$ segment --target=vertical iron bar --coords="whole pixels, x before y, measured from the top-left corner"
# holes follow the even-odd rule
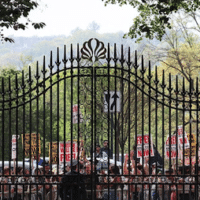
[[[79,90],[80,90],[80,55],[79,55],[79,44],[77,44],[77,59],[76,60],[77,60],[78,76],[77,78],[78,129],[77,129],[78,134],[77,135],[78,135],[78,160],[80,160],[79,156],[80,157],[80,154],[79,153],[80,153],[80,134],[81,134],[81,136],[82,136],[82,133],[80,133],[80,95],[79,95]],[[80,185],[80,176],[78,177],[79,179],[78,179],[78,185]],[[78,164],[78,171],[80,173],[80,165]],[[78,192],[78,200],[80,198],[80,191]],[[82,137],[81,137],[81,140],[82,140]],[[95,178],[96,178],[96,175]],[[83,142],[81,141],[81,142]],[[95,132],[96,133],[96,132]],[[82,183],[81,183],[82,184]],[[81,187],[82,187],[82,186]]]
[[[38,97],[39,98],[38,94],[39,94],[39,70],[38,63],[37,61],[36,72],[36,77],[35,75],[36,81],[36,97],[37,95],[36,102],[36,122],[37,120],[36,127],[36,136],[37,134],[36,139],[37,143],[36,147],[37,145],[36,154],[37,154],[36,159],[37,159],[36,162],[36,171],[37,171],[36,175],[38,176],[38,160],[39,152],[38,152],[40,147],[39,146],[38,142],[39,126],[39,101]],[[37,191],[36,197],[38,198],[38,184],[36,185]]]
[[[30,143],[30,151],[29,149],[30,156],[29,154],[30,161],[30,165],[29,172],[30,170],[29,174],[30,172],[29,177],[31,174],[31,169],[32,161],[31,148],[31,144],[32,144],[31,140],[32,136],[31,138],[32,134],[31,136],[32,132],[32,98],[31,100],[32,94],[31,96],[32,89],[31,84],[32,86],[31,72],[31,68],[29,65],[29,110],[30,108],[29,113],[29,125],[30,123],[29,127]],[[31,185],[30,182],[28,186],[30,189],[29,200],[31,197]]]
[[[175,91],[176,95],[176,156],[177,154],[176,159],[176,176],[178,176],[178,159],[179,155],[178,151],[179,153],[178,140],[178,122],[179,124],[178,120],[179,122],[178,117],[178,95],[179,91],[178,86],[178,77],[176,74],[176,87]],[[176,183],[176,192],[178,195],[178,187]]]
[[[64,45],[64,57],[62,61],[63,61],[64,65],[64,73],[63,71],[64,79],[64,92],[63,101],[64,107],[63,111],[64,109],[64,114],[63,119],[64,123],[63,127],[64,126],[63,128],[65,129],[63,129],[64,133],[63,131],[64,144],[65,144],[66,138],[66,133],[65,135],[66,131],[66,69],[67,71],[66,65],[67,61],[68,61],[66,57],[66,45]],[[64,175],[65,173],[65,169],[66,171],[65,166],[65,146],[64,147]],[[59,135],[57,135],[57,146],[59,149],[59,143],[60,143],[59,139]],[[58,160],[57,161],[59,161],[59,152],[57,148],[57,156]],[[58,168],[59,167],[58,162],[57,163],[57,170]],[[57,177],[58,175],[58,169],[57,171]],[[58,197],[58,192],[57,194],[57,199]]]
[[[26,124],[25,111],[25,100],[26,102],[25,95],[25,86],[26,88],[24,80],[25,79],[24,76],[24,71],[22,71],[22,89],[23,99],[22,97],[23,105],[23,123],[22,121],[23,125],[22,124],[23,128],[23,134],[22,132],[23,136],[23,146],[22,144],[23,148],[23,160],[22,158],[23,164],[23,175],[24,177],[25,167],[25,161],[24,163],[25,159],[25,128]],[[24,183],[23,185],[23,200],[24,200]]]
[[[162,90],[162,157],[164,158],[164,149],[165,141],[164,143],[165,132],[164,123],[165,119],[164,116],[165,118],[164,111],[165,95],[165,86],[166,88],[165,81],[164,71],[163,69],[162,78],[162,86],[161,84]],[[163,159],[163,172],[164,174],[165,166],[164,168],[165,164],[165,160]],[[164,183],[163,185],[162,191],[164,194]]]
[[[130,80],[131,76],[130,78],[131,74],[131,66],[132,62],[131,64],[130,53],[130,46],[128,49],[128,64],[127,62],[128,66],[128,140],[129,138],[128,144],[129,160],[130,161],[133,159],[134,158],[130,158],[130,153],[131,155],[130,150],[131,152],[130,148],[131,132],[131,119],[130,115],[131,103],[130,105],[131,97],[130,86],[131,78]],[[130,189],[130,183],[128,186],[128,200],[130,200],[130,192],[133,192]],[[128,180],[130,180],[130,163],[129,161],[129,175]]]
[[[71,55],[70,59],[71,65],[71,166],[72,166],[73,156],[73,47],[71,43]],[[71,173],[72,171],[72,167],[71,168]]]
[[[91,116],[92,114],[91,119],[91,146],[93,152],[93,149],[94,147],[93,146],[94,136],[93,138],[94,130],[94,118],[95,118],[93,110],[94,108],[94,83],[93,79],[94,75],[94,70],[93,66],[88,67],[91,69],[91,73],[90,71],[91,75],[91,98],[92,96],[91,101]],[[91,165],[92,167],[93,166],[93,153],[92,151],[91,156]],[[93,186],[92,181],[91,182],[91,195],[93,192]],[[92,180],[92,168],[91,166],[91,181]]]
[[[59,134],[59,121],[60,111],[59,113],[60,109],[60,95],[59,97],[60,92],[59,87],[60,89],[60,73],[59,75],[60,70],[59,67],[61,63],[59,59],[59,48],[57,48],[57,59],[56,63],[57,69],[57,135],[56,133],[57,137],[57,146],[58,148]],[[58,162],[57,163],[57,172],[58,170]],[[53,159],[51,156],[52,161],[53,163]],[[52,153],[52,148],[51,150],[51,155]],[[58,154],[58,149],[57,151],[57,156]],[[58,159],[56,160],[58,161]],[[55,139],[54,140],[55,142]],[[57,195],[58,197],[58,194]]]
[[[16,158],[15,162],[16,160],[15,173],[17,180],[18,178],[17,170],[18,166],[18,134],[19,136],[18,127],[18,102],[19,104],[18,99],[18,89],[19,91],[18,86],[18,77],[16,73],[15,79],[15,83],[16,97]],[[16,198],[18,198],[18,193],[16,193]],[[18,185],[16,185],[16,190],[17,192]]]
[[[182,119],[183,125],[183,166],[185,166],[185,139],[184,141],[185,135],[185,123],[184,125],[185,119],[185,97],[186,93],[185,88],[185,80],[183,76],[183,87],[182,91],[183,101],[183,121]],[[183,184],[183,197],[185,193],[185,184]],[[185,178],[185,170],[183,170],[183,178],[185,181],[186,176]],[[184,196],[183,200],[186,198]]]
[[[122,154],[122,160],[124,163],[124,146],[125,146],[123,134],[124,134],[124,108],[125,107],[124,102],[124,79],[123,81],[124,75],[124,54],[123,45],[121,45],[121,62],[120,60],[121,64],[121,108],[122,106],[121,111],[121,120],[122,118],[121,125],[121,130],[120,135],[121,133],[122,152],[121,152]],[[122,199],[123,197],[123,189],[122,191]],[[123,169],[123,165],[122,163],[122,167]]]
[[[4,178],[4,162],[5,158],[4,160],[5,156],[4,158],[5,153],[3,152],[5,152],[4,149],[5,148],[4,145],[5,140],[4,135],[4,125],[5,113],[4,108],[5,110],[5,98],[4,83],[4,79],[2,76],[2,174]],[[4,186],[3,184],[2,191],[2,199],[4,199]]]
[[[199,165],[198,167],[199,159],[198,153],[199,149],[199,130],[198,126],[199,120],[198,114],[199,116],[199,98],[198,100],[199,94],[198,80],[198,76],[196,79],[196,94],[195,92],[196,100],[196,116],[197,120],[196,125],[196,157],[195,172],[196,173],[195,176],[195,183],[196,181],[195,188],[195,199],[198,199],[198,194],[199,194],[198,190],[199,186],[199,177],[198,179],[199,175],[198,173],[199,169]]]
[[[64,117],[63,115],[64,123],[63,136],[64,140],[63,138],[64,142],[63,140],[64,144],[64,163],[63,161],[64,165],[64,174],[66,173],[65,169],[66,170],[65,166],[66,166],[65,154],[65,150],[66,134],[66,72],[67,74],[66,69],[67,71],[66,64],[67,60],[66,59],[66,46],[64,46],[64,61],[63,59],[64,65],[64,98],[63,96],[64,104]],[[59,152],[57,152],[58,154],[56,155],[59,155]]]
[[[53,93],[52,89],[53,85],[53,74],[52,72],[53,66],[52,62],[53,63],[52,51],[51,50],[50,63],[50,67],[51,65],[50,70],[50,136],[49,141],[50,139],[49,143],[50,147],[50,158],[52,158],[52,144],[53,128]],[[50,163],[50,174],[52,173],[52,169],[51,160]],[[52,195],[52,192],[51,194],[52,187],[51,186],[52,186],[51,184],[50,186],[50,199]],[[49,173],[45,174],[48,176],[49,179],[50,177]]]
[[[97,130],[96,127],[97,117],[96,119],[97,113],[96,111],[97,107],[97,101],[96,97],[97,93],[96,94],[97,86],[98,85],[96,85],[98,72],[96,67],[94,65],[94,78],[93,76],[94,84],[93,82],[94,86],[94,154],[95,152],[94,157],[94,164],[93,162],[94,166],[96,162],[96,134]],[[92,190],[92,200],[95,196],[96,192],[96,167],[95,167],[94,171],[95,175],[95,179],[94,192]],[[92,167],[93,169],[93,166]]]
[[[138,95],[137,95],[138,79],[137,70],[138,66],[137,61],[137,51],[135,51],[135,145],[134,154],[136,154],[135,157],[135,175],[137,176],[138,173],[137,168],[137,111],[138,113],[137,101]],[[135,190],[137,191],[137,181],[135,187],[136,189]]]
[[[115,166],[117,165],[117,160],[119,160],[119,151],[117,137],[117,133],[116,128],[117,130],[117,124],[116,124],[117,120],[116,107],[115,105],[115,122],[114,126],[115,125],[113,128],[114,128],[115,136],[115,158],[113,156],[113,159],[115,159]],[[116,95],[117,89],[117,78],[116,80],[117,74],[117,59],[118,61],[117,57],[116,44],[115,42],[114,47],[114,84],[115,88],[114,89]],[[116,189],[115,192],[116,194]]]
[[[171,149],[172,151],[171,146],[172,148],[171,143],[172,139],[171,130],[171,90],[172,92],[171,83],[171,73],[169,73],[169,89],[168,87],[169,95],[169,139],[170,137],[169,144],[169,152],[170,150],[169,158],[169,162],[170,176],[172,175],[171,172],[172,174],[171,170],[172,166],[171,168],[171,158],[172,160],[171,155]],[[171,185],[172,187],[171,183],[169,186],[169,191],[171,195]]]
[[[144,61],[143,56],[142,54],[141,62],[141,66],[142,82],[142,89],[141,87],[142,91],[142,112],[141,110],[142,114],[142,165],[143,165],[141,177],[142,183],[142,195],[144,199],[144,187],[143,183],[144,179],[144,89],[145,85],[144,80],[144,75],[145,71],[144,66]]]
[[[191,151],[192,153],[191,149],[192,149],[191,143],[192,135],[192,115],[191,111],[192,107],[191,101],[192,103],[192,80],[190,77],[189,88],[189,93],[188,91],[189,97],[189,121],[190,119],[189,128],[189,134],[188,134],[185,136],[189,135],[189,139],[190,139],[189,141],[190,145],[189,156],[190,162],[189,160],[190,164],[190,177],[193,181],[192,172],[192,156],[193,158]],[[189,193],[191,196],[191,191],[192,187],[191,189],[191,183],[190,185],[190,189]]]
[[[158,147],[158,84],[159,82],[157,72],[157,67],[156,65],[155,72],[155,80],[154,82],[156,87],[156,91],[154,92],[156,92],[155,96],[156,94],[155,98],[156,96],[155,107],[155,138],[156,142],[155,140],[156,151]],[[164,192],[162,189],[162,199],[164,199]]]
[[[46,72],[45,55],[43,58],[43,72],[42,70],[43,76],[43,160],[44,158],[43,162],[45,162],[45,145],[46,133],[45,129],[46,131],[46,124],[45,126],[46,120],[45,121],[46,116],[46,105],[45,107],[46,102],[46,98],[45,93],[46,87],[45,82],[46,78],[45,76]],[[43,164],[43,171],[45,171],[45,167]],[[45,199],[45,194],[43,193],[43,199]],[[45,185],[43,185],[43,190],[44,192],[45,187],[44,189]]]
[[[9,94],[9,175],[11,175],[11,152],[12,154],[11,149],[11,144],[12,138],[11,133],[12,135],[11,131],[12,133],[11,129],[12,113],[12,108],[11,110],[12,105],[12,101],[11,98],[12,100],[11,93],[12,95],[11,84],[11,78],[9,75],[9,92],[8,90]],[[10,184],[9,186],[9,191],[11,190]],[[11,198],[11,194],[9,193],[9,198]],[[9,180],[9,179],[7,176],[8,180]]]
[[[108,97],[110,93],[110,59],[111,61],[110,56],[110,45],[108,42],[108,47],[107,62],[108,62],[107,64],[108,66],[107,71],[108,77],[107,75],[108,79]],[[108,117],[107,115],[108,121],[108,149],[109,149],[110,135],[110,119],[109,121],[110,115],[110,99],[109,97],[108,104]],[[109,154],[108,156],[108,200],[110,199],[109,195],[110,191],[110,177],[109,166],[110,168]],[[109,152],[108,150],[108,154],[110,153]]]
[[[50,158],[52,158],[52,144],[53,128],[53,88],[52,90],[53,84],[53,75],[52,71],[53,67],[53,61],[52,52],[51,50],[50,63],[50,67],[51,65],[50,70],[50,136],[49,138],[50,142],[49,140],[50,144],[49,142],[50,148]],[[50,173],[52,173],[52,169],[51,160],[50,163]],[[50,187],[50,199],[51,197],[51,185]],[[47,175],[48,176],[50,176],[48,172]]]
[[[148,77],[149,81],[149,86],[148,90],[149,88],[148,94],[149,96],[148,100],[149,108],[149,114],[148,112],[149,116],[148,115],[149,123],[149,128],[148,126],[149,132],[149,160],[148,162],[150,163],[146,163],[149,165],[149,177],[150,175],[150,166],[151,168],[150,164],[151,150],[151,141],[152,143],[151,136],[151,77],[152,79],[151,70],[151,64],[149,60],[149,73]],[[151,193],[150,192],[150,185],[148,185],[149,189],[149,200],[150,200]],[[157,192],[157,183],[156,185],[156,194]],[[157,170],[156,172],[156,179],[157,177]],[[156,169],[157,167],[157,161],[156,163]],[[156,136],[157,138],[157,135]]]

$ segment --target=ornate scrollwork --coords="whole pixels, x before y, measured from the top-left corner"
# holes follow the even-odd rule
[[[104,47],[104,43],[99,41],[99,40],[95,38],[92,38],[86,42],[84,42],[83,47],[81,49],[81,55],[82,53],[81,57],[82,59],[86,59],[93,63],[96,62],[101,59],[105,59],[106,57],[106,48]],[[93,39],[94,40],[96,41],[96,45],[95,48],[93,48],[92,43]]]

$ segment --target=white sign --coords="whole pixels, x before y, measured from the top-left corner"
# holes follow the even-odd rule
[[[72,155],[72,159],[75,160],[77,159],[78,151],[78,146],[76,142],[73,142],[72,149],[72,153],[71,150],[71,142],[66,142],[65,144],[65,148],[64,147],[64,142],[59,142],[59,160],[60,164],[64,163],[64,158],[65,156],[65,161],[68,162],[71,160],[71,153]],[[65,150],[65,154],[64,152],[64,148]]]
[[[115,91],[117,92],[113,91],[109,91],[109,94],[108,91],[105,91],[104,94],[104,112],[108,112],[108,106],[109,108],[110,113],[119,112],[121,111],[121,93],[118,91],[119,92]]]
[[[153,157],[154,155],[154,150],[153,146],[152,137],[150,141],[149,139],[149,135],[143,135],[143,138],[142,135],[138,135],[137,138],[137,158],[142,158],[143,156],[145,157],[149,157],[149,142],[150,144],[150,157]]]
[[[12,135],[12,159],[16,159],[16,147],[17,139],[19,139],[20,136],[18,134],[18,136],[16,139],[16,135]]]
[[[179,148],[182,150],[183,150],[183,145],[184,147],[184,149],[186,149],[190,148],[190,145],[186,132],[184,132],[184,139],[183,136],[183,127],[182,126],[178,126],[178,137],[179,141],[178,139],[179,144]]]
[[[78,104],[74,105],[73,106],[73,124],[77,124],[78,122],[81,123],[83,122],[83,117],[79,108],[79,113],[78,111]],[[79,118],[79,122],[78,120]],[[78,115],[79,114],[79,117]]]
[[[176,135],[171,135],[171,137],[168,136],[166,141],[165,144],[165,150],[166,158],[169,159],[170,157],[170,153],[171,155],[171,159],[175,159],[178,155],[177,156],[178,152],[176,151],[177,147],[176,149],[177,145],[177,140]]]

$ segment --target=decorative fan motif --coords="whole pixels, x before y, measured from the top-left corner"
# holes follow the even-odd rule
[[[82,59],[86,59],[94,63],[95,62],[99,60],[100,59],[105,59],[106,57],[106,48],[104,47],[104,43],[99,41],[99,40],[95,38],[92,38],[88,41],[86,43],[85,41],[81,50],[81,55],[82,53],[81,57]],[[94,47],[93,49],[92,42],[92,41],[96,41],[95,49]]]

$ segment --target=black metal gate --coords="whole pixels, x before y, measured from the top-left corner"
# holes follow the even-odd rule
[[[61,63],[58,48],[55,64],[51,51],[50,62],[47,68],[45,57],[41,68],[38,62],[35,69],[29,68],[28,72],[13,72],[9,78],[2,78],[0,89],[1,93],[0,106],[0,141],[1,199],[74,199],[162,199],[200,199],[198,191],[199,185],[198,173],[200,169],[198,165],[199,161],[199,95],[198,80],[186,80],[177,76],[166,75],[164,71],[159,75],[157,67],[145,66],[143,56],[140,63],[137,58],[137,51],[134,56],[129,48],[125,50],[123,46],[117,48],[116,44],[112,47],[108,46],[96,39],[89,39],[80,49],[78,44],[75,51],[71,45],[69,56],[67,56],[67,49],[64,45],[64,55]]]

